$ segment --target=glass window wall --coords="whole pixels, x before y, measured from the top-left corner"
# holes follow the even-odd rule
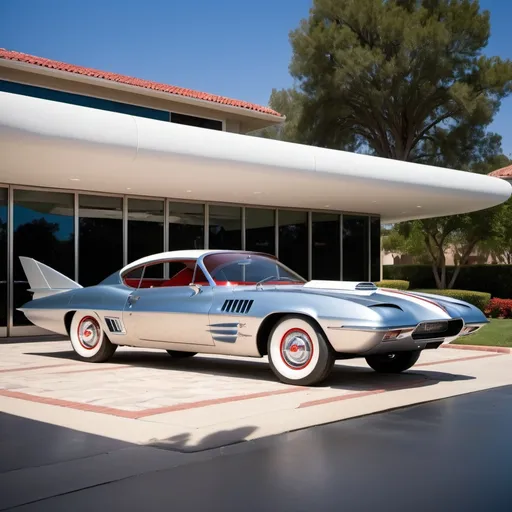
[[[123,266],[123,247],[127,250],[126,258],[130,261],[165,250],[165,229],[168,229],[168,251],[205,248],[205,205],[198,203],[172,202],[141,197],[127,198],[87,194],[78,194],[78,210],[74,212],[75,198],[74,193],[15,189],[13,209],[13,299],[13,319],[15,327],[29,325],[23,314],[15,309],[31,299],[25,275],[19,261],[21,255],[32,257],[74,279],[77,270],[79,283],[86,287],[96,284]],[[340,215],[322,212],[311,212],[311,234],[308,233],[308,211],[278,210],[278,237],[280,261],[307,279],[310,262],[312,279],[340,280]],[[276,254],[276,211],[270,208],[245,207],[245,223],[242,219],[243,206],[217,205],[209,206],[209,248],[241,250],[244,235],[246,250]],[[350,215],[343,214],[342,279],[350,281],[369,280],[378,281],[380,277],[380,218],[376,216]],[[5,334],[9,316],[8,292],[8,189],[0,187],[0,336]],[[165,266],[154,266],[158,273],[146,277],[163,278],[168,275]],[[127,239],[123,245],[123,203],[126,199],[126,213]],[[74,257],[76,244],[79,251],[78,258]],[[80,228],[75,234],[75,224]],[[309,253],[313,259],[308,262]],[[74,268],[78,259],[78,269]]]
[[[279,260],[304,278],[308,280],[308,216],[307,212],[301,211],[279,210],[278,214],[279,228]]]
[[[26,190],[15,190],[14,194],[13,235],[13,275],[14,281],[13,292],[14,298],[13,321],[14,326],[23,325],[30,325],[24,314],[16,309],[32,299],[32,294],[28,292],[29,286],[19,258],[21,256],[27,256],[47,265],[74,280],[74,235],[74,194],[67,193]]]
[[[369,217],[352,215],[343,215],[343,281],[367,281],[369,278]]]
[[[7,318],[7,302],[8,298],[7,283],[7,257],[8,239],[7,228],[8,224],[7,220],[8,208],[8,188],[0,188],[0,336],[6,336]]]
[[[169,251],[192,249],[204,249],[204,221],[205,217],[203,205],[198,203],[191,203],[169,202]]]
[[[128,203],[128,263],[149,255],[159,253],[164,251],[164,201],[129,198]],[[160,266],[153,266],[148,268],[149,274],[145,277],[164,277],[158,274]]]
[[[275,255],[275,211],[270,209],[245,208],[245,214],[246,218],[245,223],[246,250],[260,252]]]
[[[325,213],[318,213],[314,212],[312,218],[312,279],[323,280],[340,280],[340,215]]]
[[[79,283],[83,286],[95,285],[123,266],[123,223],[122,198],[116,197],[89,195],[79,195]]]
[[[374,282],[380,281],[381,277],[381,222],[379,217],[371,217],[370,251],[371,265],[371,281]]]
[[[209,206],[209,249],[215,249],[238,250],[242,248],[242,219],[241,215],[242,211],[241,207],[214,205]]]

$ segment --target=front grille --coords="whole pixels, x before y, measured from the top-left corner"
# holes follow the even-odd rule
[[[460,332],[464,324],[460,318],[455,320],[444,321],[424,322],[420,323],[412,333],[412,339],[419,340],[442,338],[456,336]]]

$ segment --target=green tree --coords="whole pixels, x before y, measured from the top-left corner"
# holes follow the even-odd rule
[[[401,223],[394,226],[388,245],[390,252],[408,253],[420,259],[425,255],[430,259],[437,288],[453,288],[462,266],[467,264],[469,258],[475,250],[484,254],[492,254],[500,261],[507,260],[512,251],[512,199],[506,203],[492,208],[470,213]],[[485,151],[473,156],[477,159],[469,170],[486,174],[497,168],[507,165],[510,161],[502,155],[490,155]],[[454,259],[455,269],[450,280],[447,282],[446,269],[446,252],[450,249],[454,251]],[[423,240],[423,252],[418,244],[418,236]],[[488,148],[485,144],[481,146],[484,150]]]
[[[306,142],[306,134],[301,134],[298,130],[298,125],[302,112],[301,93],[297,90],[292,88],[279,90],[275,89],[272,90],[269,101],[269,106],[273,109],[286,117],[286,121],[279,125],[265,128],[251,132],[251,135],[260,137],[280,140],[288,142]]]
[[[284,140],[293,140],[328,148],[367,152],[378,156],[483,173],[500,167],[499,162],[505,159],[501,153],[501,136],[486,132],[504,98],[512,92],[512,62],[482,54],[490,35],[490,16],[488,11],[481,11],[478,0],[314,0],[308,18],[289,34],[293,52],[290,72],[297,85],[293,90],[273,91],[270,104],[293,114],[279,132],[266,134]],[[457,265],[464,265],[477,245],[489,240],[496,242],[505,238],[504,206],[470,214],[411,222],[396,226],[386,242],[401,250],[430,260],[438,288],[453,287],[459,270],[447,284],[445,252],[449,245],[457,249]]]
[[[481,128],[488,125],[499,108],[501,100],[512,91],[512,62],[482,55],[490,34],[489,11],[481,12],[478,0],[314,0],[310,14],[290,36],[293,52],[290,70],[302,94],[293,98],[300,104],[300,118],[297,125],[298,131],[310,144],[337,149],[358,148],[382,157],[434,163],[444,148],[453,149],[460,137],[468,141],[481,135]]]

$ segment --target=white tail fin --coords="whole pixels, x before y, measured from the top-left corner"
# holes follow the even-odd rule
[[[67,291],[73,289],[82,288],[82,286],[55,270],[42,263],[30,258],[21,256],[20,260],[29,283],[30,287],[29,291],[33,293],[33,299],[35,299]]]

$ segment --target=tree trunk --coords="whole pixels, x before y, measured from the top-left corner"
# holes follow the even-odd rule
[[[452,289],[458,276],[460,272],[461,266],[466,264],[468,259],[470,255],[477,243],[477,241],[472,241],[466,248],[460,259],[459,264],[455,268],[453,275],[448,286],[448,289]]]
[[[435,281],[438,289],[446,289],[446,261],[444,253],[441,247],[438,251],[437,261],[432,264]]]

